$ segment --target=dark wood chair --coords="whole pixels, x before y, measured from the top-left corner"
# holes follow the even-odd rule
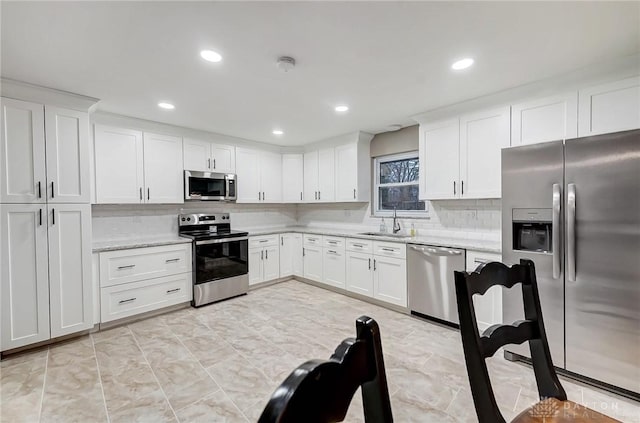
[[[455,272],[455,284],[463,348],[470,386],[479,423],[500,423],[505,421],[496,403],[485,360],[506,344],[520,344],[528,340],[534,372],[541,401],[520,413],[513,421],[519,423],[556,423],[593,421],[598,422],[614,422],[618,421],[568,400],[554,369],[548,345],[542,316],[534,264],[531,260],[522,260],[517,264],[510,267],[498,262],[487,263],[478,267],[475,272]],[[525,320],[518,321],[511,325],[492,325],[480,335],[477,326],[472,295],[483,295],[490,287],[498,285],[509,289],[518,283],[522,284]]]
[[[296,368],[274,392],[260,418],[258,423],[322,423],[343,421],[356,390],[361,386],[365,421],[369,423],[389,423],[393,421],[384,365],[379,327],[375,320],[363,315],[356,320],[356,338],[347,338],[337,348],[328,361],[318,360],[308,361]]]

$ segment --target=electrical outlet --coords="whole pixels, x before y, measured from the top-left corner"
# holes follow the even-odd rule
[[[466,210],[465,217],[469,220],[476,220],[477,218],[477,210],[473,209],[468,209],[470,210]]]
[[[344,210],[344,213],[345,217],[350,217],[351,215],[351,210]]]

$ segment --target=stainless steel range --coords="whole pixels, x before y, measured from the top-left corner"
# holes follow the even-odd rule
[[[193,295],[192,306],[197,307],[240,295],[246,294],[248,290],[248,232],[232,231],[229,213],[217,213],[215,214],[182,214],[178,216],[179,230],[180,236],[192,239],[193,256]]]

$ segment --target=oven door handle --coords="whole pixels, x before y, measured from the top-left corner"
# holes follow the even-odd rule
[[[243,237],[224,238],[205,240],[197,241],[196,240],[195,245],[199,246],[200,245],[214,244],[231,242],[248,240],[249,236],[245,236]]]

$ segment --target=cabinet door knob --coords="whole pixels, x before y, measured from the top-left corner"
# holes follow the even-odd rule
[[[37,185],[38,193],[38,198],[42,198],[41,193],[41,181],[38,181]]]
[[[51,197],[52,199],[55,198],[54,185],[54,181],[52,181],[51,184]]]
[[[356,190],[354,187],[353,192],[353,198],[356,199]]]

